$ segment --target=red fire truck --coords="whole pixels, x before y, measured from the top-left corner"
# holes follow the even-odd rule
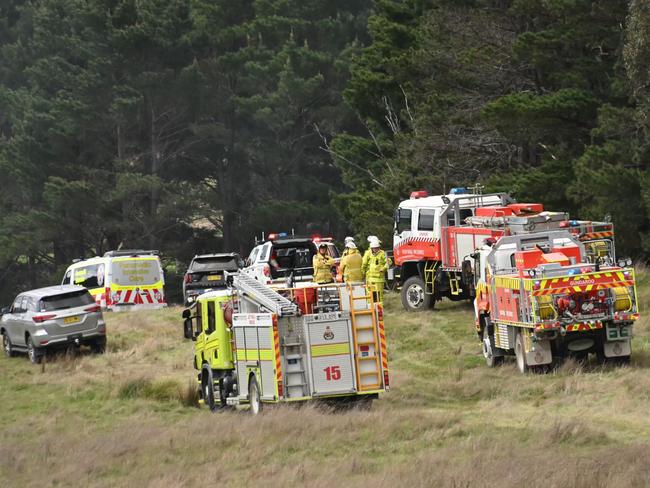
[[[415,311],[431,308],[444,297],[454,300],[474,299],[475,295],[473,253],[487,241],[495,242],[504,236],[526,234],[542,231],[566,229],[584,244],[586,261],[608,265],[615,264],[614,230],[612,223],[571,220],[567,212],[547,212],[540,203],[517,203],[506,193],[481,194],[479,190],[470,191],[463,188],[454,188],[448,195],[428,196],[425,191],[414,191],[408,200],[401,202],[395,212],[393,251],[394,267],[389,270],[389,280],[393,280],[401,289],[402,304],[406,310]]]
[[[476,291],[475,308],[476,326],[487,365],[493,367],[502,362],[506,355],[515,355],[518,369],[523,373],[529,370],[546,371],[553,362],[571,355],[582,361],[590,353],[595,353],[599,361],[628,362],[631,354],[632,324],[639,317],[633,268],[590,262],[586,247],[576,235],[565,230],[503,236],[496,242],[488,242],[474,255],[476,274]]]

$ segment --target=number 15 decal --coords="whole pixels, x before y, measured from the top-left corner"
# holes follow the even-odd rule
[[[332,366],[324,368],[324,371],[326,375],[326,380],[329,381],[335,381],[341,379],[341,373],[340,366]]]

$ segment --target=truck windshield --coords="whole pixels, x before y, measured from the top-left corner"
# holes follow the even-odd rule
[[[412,215],[412,211],[410,209],[398,208],[395,213],[395,231],[399,234],[406,230],[411,230]]]
[[[157,259],[145,258],[128,258],[126,259],[114,260],[112,265],[113,281],[115,284],[123,286],[145,286],[152,285],[162,280],[159,263]]]

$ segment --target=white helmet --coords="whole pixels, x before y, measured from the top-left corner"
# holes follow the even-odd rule
[[[344,241],[346,245],[351,242],[354,242],[354,237],[348,236],[346,237],[345,237]]]
[[[373,238],[369,238],[369,244],[370,248],[379,248],[381,244],[379,239],[375,236],[370,236]]]
[[[351,249],[357,249],[357,248],[356,244],[352,241],[348,241],[347,243],[346,241],[345,247]]]
[[[373,235],[367,237],[368,242],[372,242],[374,240],[378,240],[378,237]]]

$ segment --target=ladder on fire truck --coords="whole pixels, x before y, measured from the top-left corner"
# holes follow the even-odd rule
[[[233,278],[233,284],[239,291],[268,310],[269,312],[274,313],[278,316],[293,316],[298,315],[299,310],[296,304],[254,278],[241,272],[228,274]]]
[[[377,331],[376,306],[372,294],[365,286],[348,286],[348,292],[350,307],[350,314],[353,332],[353,341],[355,352],[356,379],[359,391],[366,391],[381,388],[381,375],[380,350]],[[361,290],[363,290],[362,294],[354,294]]]

